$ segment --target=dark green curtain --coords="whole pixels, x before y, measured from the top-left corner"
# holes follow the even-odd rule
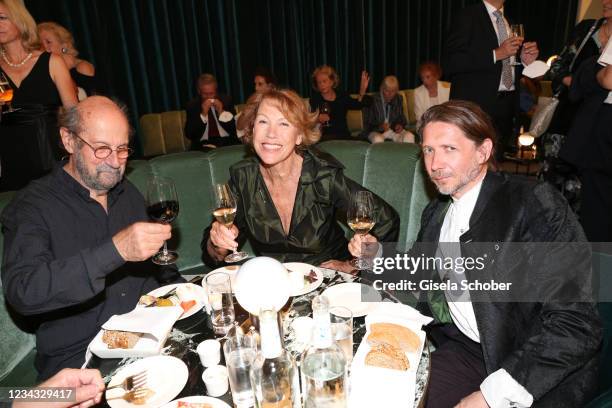
[[[316,66],[326,63],[336,67],[341,78],[341,88],[356,93],[361,69],[367,69],[372,77],[370,89],[374,90],[386,74],[398,75],[402,89],[418,86],[417,69],[423,60],[439,60],[446,31],[458,9],[481,0],[51,0],[26,0],[26,5],[37,21],[57,21],[71,30],[82,57],[93,62],[109,93],[128,104],[135,126],[139,117],[145,113],[179,109],[196,94],[194,81],[201,72],[211,72],[218,78],[221,91],[230,94],[236,103],[244,101],[252,91],[253,72],[258,65],[272,68],[283,84],[308,97],[311,92],[310,74]],[[560,50],[574,24],[578,0],[507,0],[505,9],[510,18],[525,25],[526,37],[539,43],[541,60]]]

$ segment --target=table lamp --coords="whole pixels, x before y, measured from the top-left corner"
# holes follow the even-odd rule
[[[287,270],[279,261],[269,257],[256,257],[244,263],[240,268],[235,279],[234,290],[237,301],[241,306],[253,316],[257,316],[262,308],[281,310],[289,298],[291,293],[291,287]]]

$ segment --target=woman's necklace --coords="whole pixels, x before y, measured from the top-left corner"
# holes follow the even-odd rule
[[[18,68],[22,66],[28,62],[31,58],[33,54],[32,52],[28,53],[24,58],[23,60],[18,63],[12,63],[8,58],[6,54],[6,52],[4,48],[0,48],[0,52],[4,61],[5,61],[7,65],[14,68]]]

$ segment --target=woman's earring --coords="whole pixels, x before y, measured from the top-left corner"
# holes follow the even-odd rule
[[[63,48],[62,46],[61,51],[63,54],[67,54],[68,52],[68,48],[64,47]]]

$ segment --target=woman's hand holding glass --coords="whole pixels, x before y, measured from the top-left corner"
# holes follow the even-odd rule
[[[213,246],[231,250],[231,254],[225,256],[224,261],[229,263],[241,261],[249,257],[248,253],[242,251],[237,253],[238,244],[235,240],[239,233],[238,228],[233,224],[237,210],[237,201],[232,192],[228,184],[217,184],[214,186],[215,202],[215,207],[213,210],[213,215],[216,219],[212,226],[211,230],[210,239]],[[221,255],[216,249],[217,255]]]
[[[239,234],[238,228],[233,224],[229,227],[227,227],[223,224],[217,221],[214,221],[211,227],[210,236],[211,243],[222,259],[228,252],[238,249],[238,244],[236,240]]]
[[[378,245],[369,245],[379,241],[373,236],[369,234],[361,235],[363,234],[354,234],[350,240],[348,246],[349,251],[353,256],[357,258],[361,258],[364,254],[362,250],[364,248],[364,244],[368,244],[367,246],[368,250],[371,248],[378,248]]]

